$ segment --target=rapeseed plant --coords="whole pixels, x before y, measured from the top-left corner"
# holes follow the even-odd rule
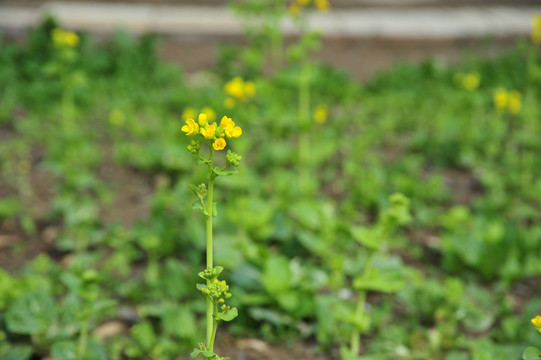
[[[473,91],[477,89],[479,87],[481,80],[481,75],[477,72],[463,73],[459,73],[455,74],[454,79],[458,86],[459,86],[469,91]]]
[[[533,17],[532,22],[532,28],[530,36],[533,43],[537,45],[541,44],[541,15],[537,15]]]
[[[206,217],[206,245],[207,249],[206,260],[206,269],[197,275],[206,280],[206,284],[198,284],[198,288],[207,299],[206,328],[206,341],[200,344],[191,354],[194,359],[201,355],[208,359],[217,360],[226,359],[214,353],[214,345],[217,328],[220,321],[230,321],[238,315],[238,310],[227,305],[225,303],[232,295],[229,291],[229,285],[223,280],[218,279],[224,267],[213,265],[213,235],[212,220],[217,214],[217,205],[213,200],[214,190],[214,179],[221,175],[225,176],[235,174],[242,157],[228,149],[225,165],[221,167],[214,167],[214,151],[222,151],[227,145],[226,139],[239,138],[242,134],[242,129],[229,117],[223,116],[219,124],[215,122],[210,123],[207,113],[200,113],[198,117],[197,122],[191,118],[187,119],[181,129],[188,136],[200,136],[208,148],[208,158],[201,153],[201,140],[192,140],[187,148],[190,153],[197,157],[200,163],[208,165],[209,172],[207,184],[203,183],[197,186],[191,184],[190,189],[198,198],[194,207],[200,209]]]
[[[240,77],[236,77],[224,85],[224,90],[228,96],[224,102],[224,105],[228,108],[232,108],[236,106],[237,102],[243,102],[248,100],[254,97],[256,90],[255,85],[250,81],[245,81]]]
[[[508,113],[514,115],[518,114],[520,111],[522,106],[521,93],[515,90],[509,91],[502,88],[497,88],[494,93],[494,103],[497,110],[504,113]]]

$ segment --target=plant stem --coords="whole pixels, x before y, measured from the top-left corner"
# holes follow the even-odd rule
[[[310,154],[310,135],[308,131],[310,126],[310,65],[309,61],[304,61],[300,72],[299,83],[299,93],[298,112],[300,128],[299,143],[299,159],[301,167],[300,181],[301,191],[305,192],[308,187],[308,181],[310,170],[309,158]]]
[[[214,320],[213,323],[212,333],[208,348],[212,353],[213,349],[214,343],[217,330],[218,326],[218,321]],[[214,306],[214,312],[216,313],[218,312],[217,305],[216,303]]]
[[[207,200],[206,209],[207,213],[206,226],[206,255],[207,269],[213,269],[213,236],[212,232],[213,210],[213,197],[214,177],[212,172],[213,166],[213,156],[214,150],[211,146],[209,158],[209,169],[210,167],[209,181],[207,193]],[[211,341],[213,341],[213,328],[214,324],[213,313],[213,301],[207,296],[206,326],[206,335],[207,345],[211,347]],[[207,280],[207,286],[210,285],[210,280]]]
[[[355,323],[355,328],[351,336],[351,346],[350,348],[351,354],[357,356],[360,351],[360,342],[361,330],[358,324],[361,321],[364,314],[365,302],[366,304],[367,291],[363,290],[359,295],[359,299],[358,300],[354,317]],[[376,252],[373,250],[369,250],[369,252],[365,267],[362,275],[362,279],[366,279],[370,274],[372,267],[373,259]]]
[[[79,340],[79,344],[78,353],[79,359],[84,360],[86,355],[87,342],[88,336],[88,319],[84,319],[82,322],[81,327],[81,331]]]

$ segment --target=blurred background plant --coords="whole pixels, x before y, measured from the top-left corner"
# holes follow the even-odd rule
[[[229,270],[223,278],[236,290],[231,302],[242,315],[225,330],[234,337],[256,337],[269,342],[317,344],[318,351],[346,359],[503,359],[518,358],[527,346],[541,347],[540,339],[527,324],[540,311],[541,241],[541,168],[539,135],[541,128],[541,60],[536,19],[531,38],[490,59],[471,57],[454,66],[431,60],[415,64],[400,64],[360,84],[343,71],[315,62],[310,55],[321,43],[303,22],[303,2],[259,1],[235,5],[249,23],[249,12],[259,12],[266,20],[247,25],[248,43],[238,51],[222,50],[219,70],[190,78],[176,67],[159,59],[157,39],[146,35],[136,39],[120,31],[101,43],[88,35],[66,32],[51,18],[30,32],[24,45],[2,42],[0,53],[0,217],[4,241],[21,239],[0,251],[4,269],[0,273],[0,358],[21,360],[51,356],[55,359],[172,359],[185,357],[204,329],[204,307],[195,291],[194,269],[204,269],[204,232],[201,215],[192,212],[188,184],[204,182],[206,171],[195,169],[180,129],[185,120],[202,111],[209,118],[228,112],[250,135],[235,141],[233,151],[246,155],[235,179],[223,178],[217,201],[224,204],[216,220],[215,261]],[[277,23],[292,15],[301,32],[297,42],[286,43]],[[274,65],[270,74],[264,63],[269,52]],[[234,355],[232,346],[225,344],[223,354]]]

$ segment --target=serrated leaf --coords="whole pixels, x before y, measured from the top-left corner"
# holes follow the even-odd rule
[[[222,320],[226,321],[230,321],[237,317],[238,315],[238,309],[235,307],[234,307],[230,309],[222,316]]]

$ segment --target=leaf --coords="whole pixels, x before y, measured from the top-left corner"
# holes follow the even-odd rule
[[[230,321],[237,317],[238,315],[238,309],[235,307],[234,307],[230,309],[222,316],[222,320],[226,321]]]
[[[51,354],[54,360],[80,360],[78,344],[72,341],[61,341],[54,343],[51,349]],[[87,344],[85,360],[107,360],[107,356],[103,347],[96,343],[91,341]]]
[[[202,289],[207,287],[206,284],[201,284],[200,283],[196,284],[196,286],[197,290],[201,291]]]
[[[217,209],[217,203],[215,202],[213,202],[212,207],[212,215],[213,217],[217,217],[218,214]],[[208,216],[208,213],[205,214]]]
[[[534,347],[529,347],[523,352],[522,359],[525,360],[539,360],[541,357],[541,351],[538,349]]]
[[[0,353],[0,358],[3,360],[28,360],[32,354],[32,349],[30,346],[24,345],[17,345],[9,346],[9,349],[5,352]]]
[[[54,360],[78,360],[78,348],[76,343],[69,341],[61,341],[53,344],[51,350],[51,354]]]
[[[379,250],[382,238],[378,230],[360,226],[357,227],[351,227],[350,232],[353,238],[369,249],[375,250]]]
[[[405,284],[404,279],[398,273],[392,272],[381,272],[383,273],[378,273],[374,276],[366,279],[362,277],[355,279],[354,284],[354,288],[357,290],[373,291],[377,291],[386,293],[390,293],[395,292],[402,288]]]
[[[191,358],[194,359],[196,359],[200,354],[204,356],[204,357],[208,359],[217,357],[217,353],[216,355],[215,353],[210,351],[204,350],[195,349],[191,354]]]
[[[7,326],[10,331],[21,334],[45,334],[54,321],[56,316],[56,310],[55,301],[49,293],[42,291],[42,292],[26,293],[17,299],[8,310],[6,316]]]
[[[266,290],[273,296],[274,296],[291,288],[292,274],[289,265],[289,260],[284,256],[279,255],[270,257],[265,262],[263,275],[261,281]]]
[[[201,211],[204,215],[208,216],[208,213],[206,209],[202,204],[201,201],[197,200],[198,201],[194,201],[194,203],[192,205],[192,209],[195,210],[201,210]]]
[[[236,168],[221,170],[220,168],[216,167],[213,170],[214,173],[219,176],[227,176],[234,175],[238,173],[238,169]]]

